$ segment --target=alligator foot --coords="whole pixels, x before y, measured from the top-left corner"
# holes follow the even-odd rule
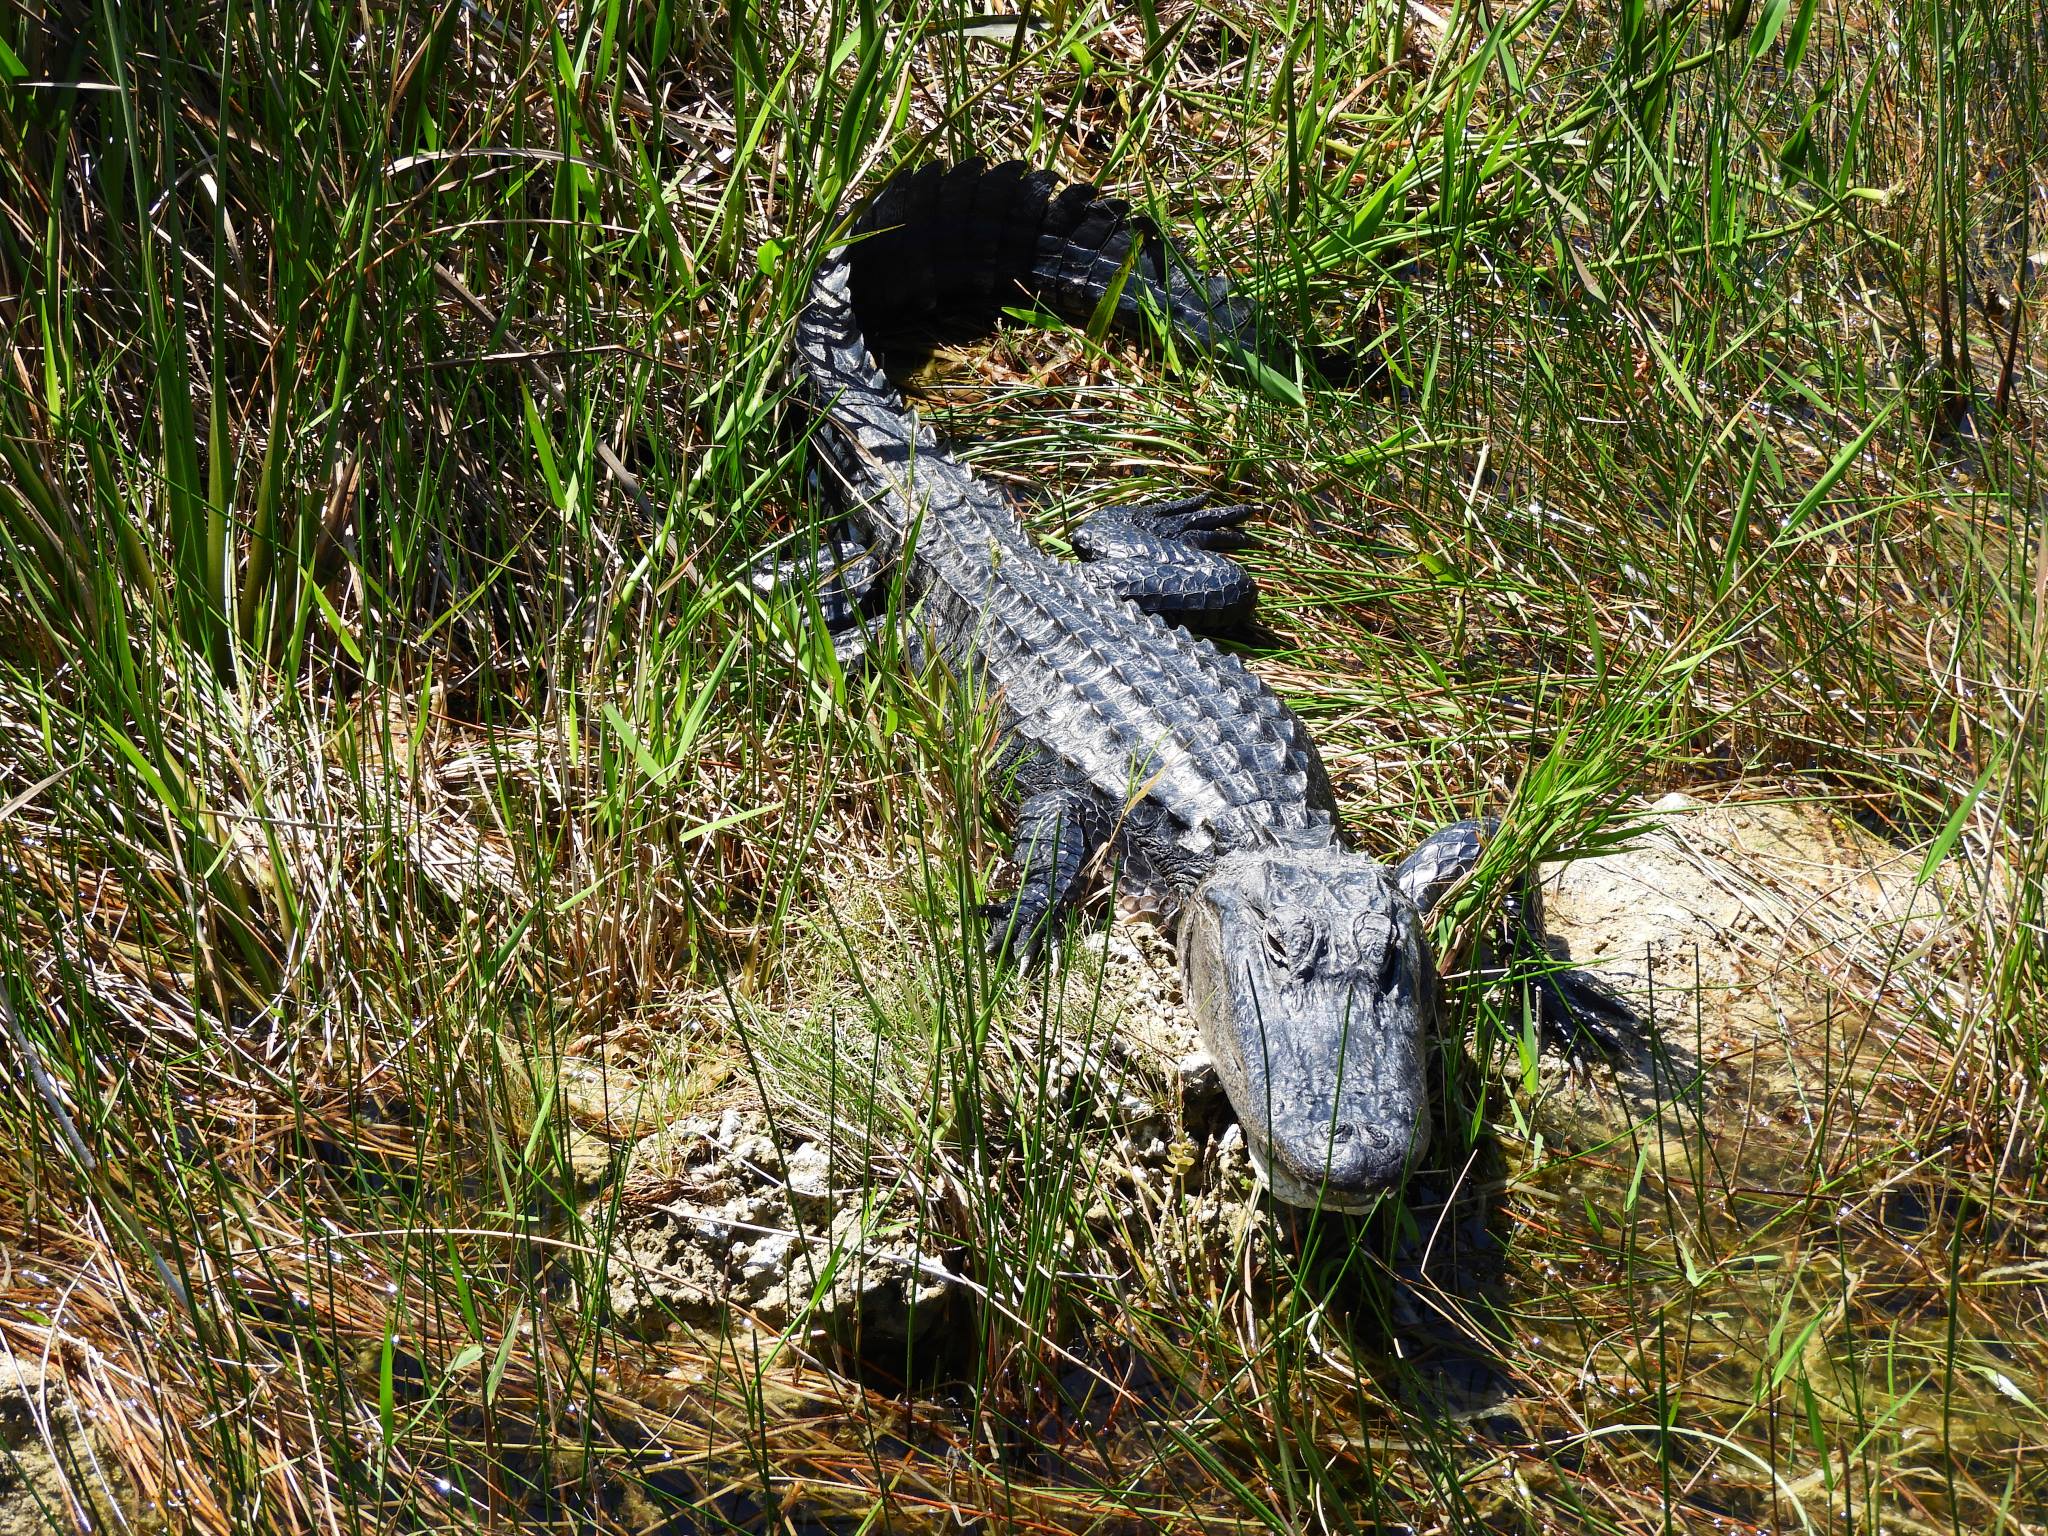
[[[1241,626],[1249,616],[1258,592],[1251,575],[1222,551],[1241,549],[1249,540],[1241,526],[1254,509],[1243,505],[1210,505],[1203,494],[1168,501],[1114,506],[1097,511],[1074,534],[1072,544],[1090,578],[1107,591],[1169,621],[1190,628],[1220,632]]]
[[[1641,1021],[1632,1008],[1601,981],[1581,969],[1558,969],[1548,947],[1540,886],[1533,871],[1523,873],[1504,903],[1502,948],[1510,961],[1538,961],[1546,966],[1533,977],[1544,1040],[1577,1061],[1596,1056],[1612,1057]],[[1497,818],[1455,823],[1430,836],[1396,869],[1396,881],[1427,915],[1480,863],[1486,843],[1499,827]],[[1481,970],[1493,970],[1498,962],[1486,960]]]
[[[1021,893],[980,904],[976,909],[986,925],[984,952],[991,961],[1010,960],[1020,969],[1030,970],[1043,955],[1056,929],[1052,914],[1039,903]]]
[[[1026,969],[1037,960],[1056,931],[1058,919],[1077,897],[1088,862],[1108,836],[1093,798],[1081,787],[1056,782],[1026,794],[1018,808],[1013,856],[1021,877],[1014,895],[982,906],[988,922],[988,952],[995,958],[1007,953]],[[1019,773],[1027,788],[1036,775],[1037,764],[1026,764]]]

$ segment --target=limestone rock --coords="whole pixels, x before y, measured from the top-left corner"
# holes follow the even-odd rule
[[[1707,801],[1674,793],[1648,808],[1649,830],[1625,851],[1545,869],[1547,926],[1575,964],[1591,970],[1629,1001],[1643,1019],[1616,1060],[1575,1076],[1550,1065],[1555,1125],[1564,1137],[1600,1137],[1631,1121],[1642,1131],[1657,1126],[1673,1151],[1702,1124],[1752,1136],[1746,1154],[1759,1167],[1775,1136],[1789,1151],[1818,1094],[1854,1078],[1873,1079],[1922,973],[1908,957],[1933,958],[1949,945],[1968,941],[1982,904],[1956,869],[1921,882],[1919,855],[1894,848],[1825,806],[1811,802]]]
[[[869,1225],[862,1217],[863,1191],[836,1186],[829,1149],[812,1140],[782,1152],[760,1128],[766,1120],[732,1110],[715,1123],[696,1120],[641,1145],[629,1161],[625,1192],[609,1242],[611,1267],[606,1298],[615,1326],[642,1337],[655,1337],[674,1324],[794,1329],[811,1341],[823,1339],[882,1360],[924,1340],[953,1307],[957,1285],[933,1256],[902,1237],[915,1225],[908,1210]],[[592,1201],[586,1213],[600,1219],[607,1202]]]
[[[0,1342],[0,1536],[42,1536],[48,1532],[138,1529],[132,1489],[115,1461],[100,1446],[88,1420],[55,1369],[46,1369],[40,1357],[16,1353]]]

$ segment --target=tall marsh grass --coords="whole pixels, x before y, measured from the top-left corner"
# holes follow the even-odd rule
[[[138,1526],[213,1530],[554,1529],[2041,1530],[2048,1518],[2042,1293],[2044,644],[2048,29],[2021,1],[1033,5],[1008,22],[946,0],[788,6],[26,2],[0,24],[0,1342],[61,1367]],[[1057,1051],[1109,1060],[1094,1008],[983,963],[970,913],[1003,876],[974,713],[940,679],[886,667],[847,677],[796,605],[753,595],[746,567],[817,524],[782,368],[813,255],[852,199],[897,163],[974,151],[1025,157],[1121,190],[1359,373],[1348,388],[1267,386],[1038,325],[934,364],[923,404],[1055,545],[1090,504],[1205,486],[1262,504],[1263,669],[1314,728],[1360,841],[1387,854],[1453,815],[1505,810],[1520,854],[1602,847],[1629,807],[1681,785],[1824,797],[1956,879],[1964,932],[1859,1006],[1887,1042],[1882,1125],[1846,1157],[1824,1122],[1761,1190],[1716,1168],[1712,1126],[1680,1162],[1545,1153],[1519,1019],[1467,997],[1446,1187],[1372,1223],[1300,1222],[1251,1206],[1229,1230],[1183,1231],[1133,1198]],[[743,1105],[859,1139],[878,1200],[906,1202],[973,1294],[937,1360],[858,1362],[791,1325],[623,1334],[602,1305],[622,1205],[591,1174],[632,1137],[562,1086],[588,1062],[629,1063],[656,1123]]]

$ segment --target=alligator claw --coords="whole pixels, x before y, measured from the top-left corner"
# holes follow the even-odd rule
[[[979,904],[975,909],[987,926],[983,952],[992,961],[1011,960],[1021,970],[1030,970],[1043,955],[1052,927],[1051,915],[1033,903],[1014,896]]]
[[[1601,980],[1582,969],[1545,972],[1535,978],[1540,1020],[1545,1037],[1576,1061],[1596,1056],[1610,1058],[1621,1052],[1628,1036],[1640,1028],[1641,1019],[1632,1007]]]
[[[1226,551],[1244,547],[1251,539],[1241,528],[1257,509],[1247,504],[1212,504],[1206,491],[1178,499],[1108,510],[1124,512],[1133,528],[1200,549]]]
[[[868,645],[871,599],[880,591],[880,567],[864,542],[833,529],[814,547],[795,555],[771,554],[757,561],[748,571],[749,585],[763,597],[772,598],[789,591],[808,591],[814,595],[827,632],[844,671],[858,665]]]
[[[1073,549],[1085,562],[1089,578],[1108,592],[1172,623],[1220,633],[1239,627],[1251,611],[1258,589],[1249,574],[1222,551],[1238,549],[1250,541],[1240,526],[1254,510],[1243,504],[1210,505],[1205,493],[1175,500],[1108,507],[1092,515],[1072,536]]]

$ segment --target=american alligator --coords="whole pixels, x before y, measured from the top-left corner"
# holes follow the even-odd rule
[[[992,931],[1028,955],[1078,897],[1101,850],[1121,857],[1124,887],[1151,892],[1175,918],[1187,1001],[1270,1190],[1289,1203],[1359,1211],[1397,1183],[1426,1148],[1429,1132],[1427,1055],[1437,982],[1424,916],[1479,860],[1492,826],[1468,821],[1437,832],[1394,870],[1348,847],[1325,769],[1305,727],[1262,679],[1193,630],[1242,621],[1256,597],[1252,578],[1228,556],[1249,509],[1188,499],[1098,512],[1072,539],[1081,563],[1052,558],[1032,544],[1006,496],[949,454],[890,384],[882,359],[988,332],[1004,305],[1031,300],[1077,323],[1098,315],[1112,292],[1115,324],[1139,333],[1162,320],[1203,352],[1272,351],[1256,310],[1186,261],[1128,205],[1024,165],[928,165],[890,179],[818,268],[796,330],[798,388],[816,418],[815,449],[848,533],[820,584],[829,622],[849,631],[883,570],[897,569],[916,634],[993,702],[1015,805],[1017,891],[993,911]]]

